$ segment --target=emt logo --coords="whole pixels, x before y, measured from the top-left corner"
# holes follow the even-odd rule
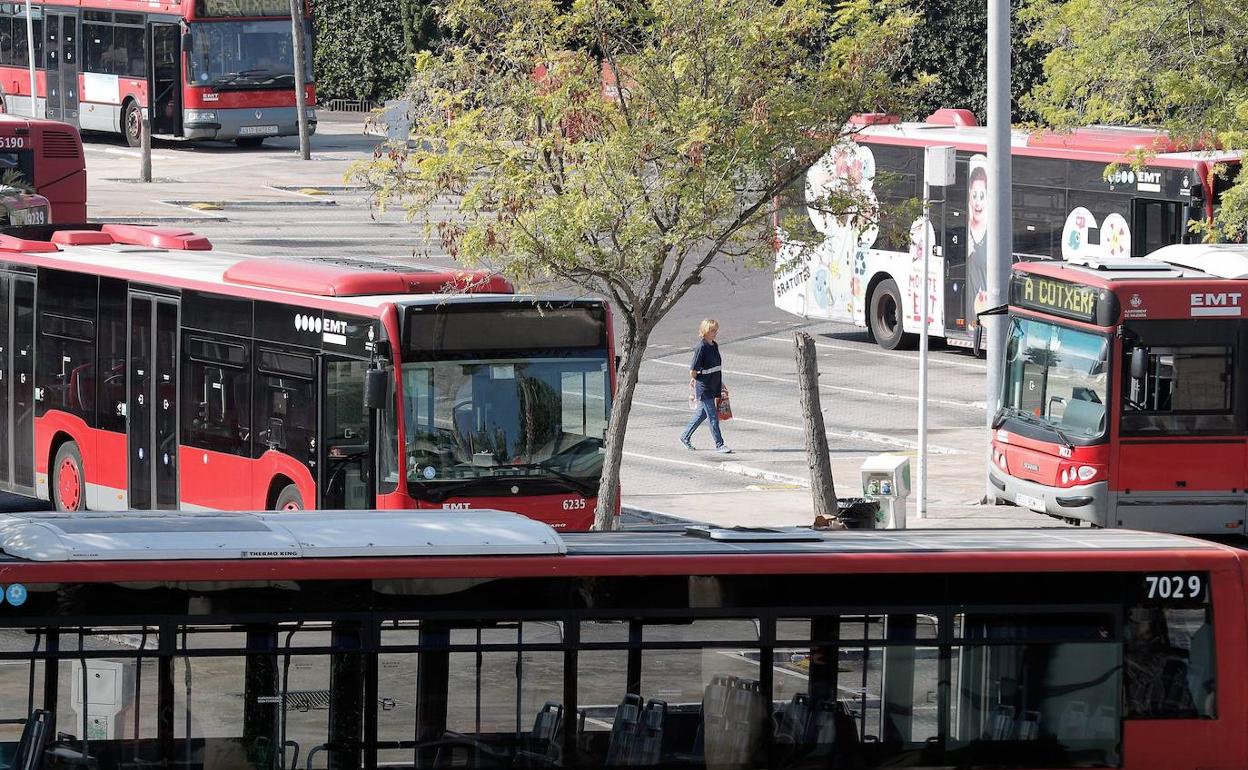
[[[1242,315],[1242,292],[1200,292],[1190,294],[1191,317],[1208,317],[1212,316],[1225,317],[1238,317]]]

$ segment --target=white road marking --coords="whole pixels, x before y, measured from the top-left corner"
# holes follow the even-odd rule
[[[881,398],[911,402],[918,402],[918,397],[909,395],[827,384],[822,382],[818,384],[821,389],[850,393],[875,398]],[[735,376],[746,377],[795,385],[799,383],[794,379],[737,370],[722,369],[723,373]],[[961,409],[985,410],[984,402],[966,402],[935,398],[929,397],[928,402]],[[688,364],[660,359],[648,359],[646,363],[656,363],[688,370]]]
[[[862,346],[846,345],[815,341],[815,347],[820,348],[875,355],[905,360],[917,366],[918,361],[917,353],[913,355],[886,351],[873,346]],[[929,364],[961,367],[986,372],[986,364],[969,361],[961,361],[951,360],[941,357],[929,357]],[[765,336],[757,338],[767,340],[792,344],[792,339],[770,336]]]

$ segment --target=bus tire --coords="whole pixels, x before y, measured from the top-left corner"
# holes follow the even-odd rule
[[[279,511],[285,511],[304,510],[305,507],[301,496],[296,485],[292,483],[285,486],[278,495],[274,503],[274,510]]]
[[[256,148],[261,147],[264,141],[264,137],[241,137],[234,140],[236,144],[239,148]]]
[[[142,140],[142,125],[140,108],[135,100],[129,100],[123,110],[122,123],[122,132],[129,147],[140,147]]]
[[[75,442],[67,441],[59,447],[53,462],[52,469],[51,491],[54,505],[57,511],[73,512],[86,510],[85,497],[85,480],[82,469],[81,454]]]
[[[882,281],[876,286],[870,297],[867,320],[870,332],[876,343],[887,350],[912,347],[915,335],[904,333],[903,328],[903,308],[900,292],[895,281],[890,278]]]

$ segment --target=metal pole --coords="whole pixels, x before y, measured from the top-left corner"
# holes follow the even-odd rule
[[[310,139],[308,133],[308,128],[305,86],[304,0],[290,0],[294,65],[294,77],[299,139],[299,155],[304,160],[310,160]]]
[[[931,246],[931,185],[925,180],[923,195],[923,261],[921,290],[921,316],[919,361],[918,434],[919,447],[918,454],[917,495],[918,499],[917,518],[922,519],[926,516],[928,435],[928,412],[927,408],[928,390],[929,323],[930,315],[929,266]]]
[[[988,65],[987,88],[988,150],[988,225],[986,278],[987,308],[994,308],[1005,304],[1012,258],[1011,81],[1011,0],[988,0]],[[981,318],[982,331],[987,337],[986,420],[989,431],[999,403],[1002,380],[1005,337],[1005,316],[998,314]],[[989,458],[985,456],[985,484],[990,501],[995,493],[987,479],[987,465]]]
[[[148,183],[152,181],[151,155],[151,127],[150,112],[148,107],[141,107],[140,111],[141,151],[141,182]]]
[[[25,5],[26,10],[29,76],[31,99],[30,114],[32,118],[39,117],[46,117],[46,115],[41,116],[37,111],[37,91],[36,68],[33,26],[33,13],[31,0],[26,0]]]

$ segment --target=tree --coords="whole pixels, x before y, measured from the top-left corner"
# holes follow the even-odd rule
[[[1248,8],[1239,0],[1196,0],[1178,4],[1159,0],[1033,0],[1027,16],[1035,26],[1034,41],[1053,48],[1044,61],[1044,80],[1027,102],[1044,122],[1059,128],[1096,123],[1158,125],[1187,141],[1234,150],[1248,149],[1248,56],[1243,42],[1248,36]],[[1224,193],[1214,224],[1205,227],[1206,238],[1242,237],[1248,217],[1248,174],[1240,174],[1234,186]],[[1142,154],[1135,163],[1143,163],[1148,156]]]
[[[314,50],[314,70],[321,99],[335,98],[375,100],[393,97],[401,92],[412,75],[412,57],[408,54],[409,46],[424,45],[424,28],[420,26],[422,9],[427,6],[426,0],[313,0],[313,17],[316,30]]]
[[[625,432],[644,351],[654,327],[706,273],[728,259],[764,264],[773,259],[770,202],[854,129],[848,122],[854,113],[897,110],[911,94],[894,83],[913,18],[885,2],[850,0],[829,11],[815,0],[447,0],[439,21],[449,34],[440,52],[417,55],[417,74],[409,90],[415,141],[388,144],[350,174],[369,188],[380,207],[402,205],[412,216],[445,199],[456,200],[463,216],[437,225],[444,247],[463,263],[497,269],[523,286],[570,284],[607,296],[615,307],[620,351],[616,399],[612,402],[595,526],[612,527]],[[869,213],[857,187],[820,196],[832,211]]]

